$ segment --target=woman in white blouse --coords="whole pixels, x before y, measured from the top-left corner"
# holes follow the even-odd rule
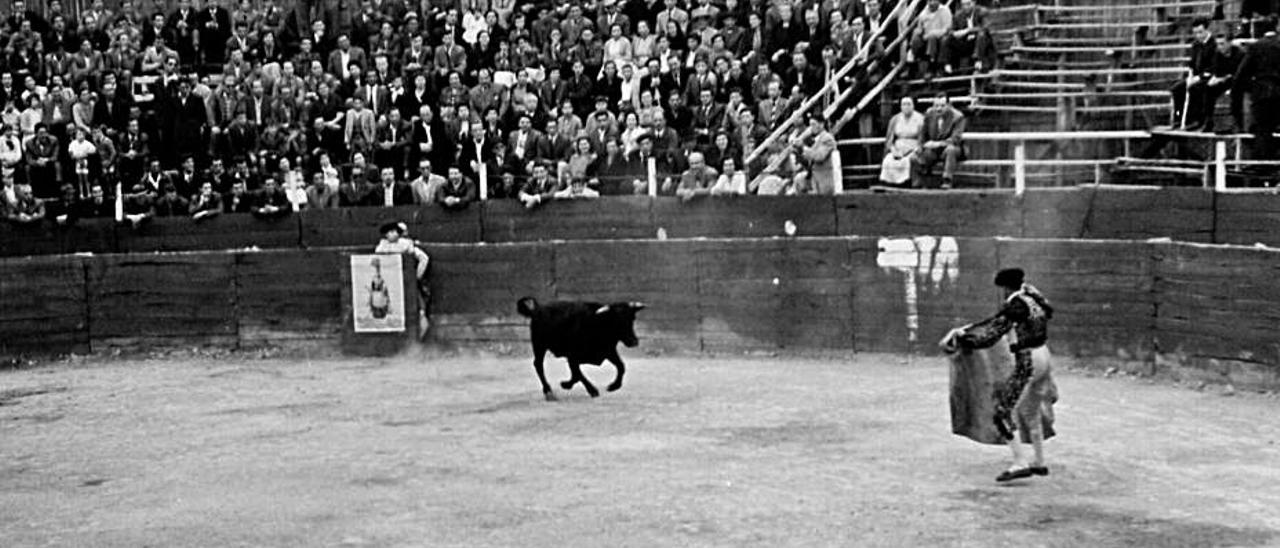
[[[647,21],[637,21],[635,26],[636,34],[631,38],[632,54],[633,58],[640,64],[644,64],[652,57],[656,51],[656,36],[652,34],[650,27]]]
[[[747,183],[746,174],[744,171],[737,169],[736,160],[731,156],[724,158],[722,164],[723,169],[716,182],[709,191],[713,195],[743,195],[747,194]]]
[[[886,153],[881,166],[880,180],[885,184],[900,185],[910,180],[911,165],[920,148],[919,138],[924,122],[924,116],[915,110],[914,101],[909,97],[903,97],[900,101],[900,112],[894,115],[889,122],[887,132],[885,146]]]

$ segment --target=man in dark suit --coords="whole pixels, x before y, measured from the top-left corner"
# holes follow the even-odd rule
[[[410,123],[403,120],[398,110],[392,109],[387,114],[387,120],[378,127],[375,138],[374,160],[377,165],[383,167],[392,167],[398,170],[406,170],[409,159],[409,146],[413,127]]]
[[[177,52],[184,67],[192,67],[196,62],[196,49],[195,38],[199,25],[196,11],[192,9],[190,0],[179,0],[177,9],[170,15],[166,24],[172,37],[173,47]]]
[[[418,121],[413,123],[413,132],[411,142],[411,149],[414,157],[413,161],[423,158],[429,159],[434,169],[444,169],[454,164],[456,157],[456,150],[440,123],[435,119],[433,109],[428,105],[419,106]]]
[[[1248,92],[1251,100],[1251,108],[1253,115],[1253,126],[1250,131],[1255,135],[1253,154],[1253,159],[1270,159],[1277,156],[1274,134],[1280,124],[1280,41],[1275,32],[1275,20],[1269,20],[1262,24],[1263,38],[1254,43],[1247,51],[1236,74],[1233,93]]]
[[[724,120],[724,107],[714,101],[712,90],[703,88],[699,93],[699,105],[693,110],[693,125],[695,138],[698,144],[703,145],[710,144],[712,135],[722,127]]]
[[[918,188],[924,186],[923,175],[929,174],[933,166],[941,160],[944,164],[941,188],[950,189],[953,180],[956,166],[964,157],[962,138],[965,126],[964,115],[950,105],[946,91],[939,91],[935,97],[934,104],[926,111],[920,137],[922,148],[915,160],[912,172],[913,186]]]
[[[544,149],[540,151],[538,157],[545,158],[555,161],[559,161],[568,158],[572,151],[573,143],[573,139],[563,134],[560,130],[558,119],[549,119],[545,125],[546,130],[545,134],[546,139],[543,142]]]
[[[952,17],[952,32],[947,38],[949,44],[947,48],[950,57],[947,61],[945,72],[951,72],[950,67],[965,65],[969,60],[976,71],[982,72],[991,68],[995,60],[996,54],[987,24],[987,9],[976,5],[975,0],[960,0],[961,7]]]
[[[220,6],[217,0],[209,0],[206,9],[200,11],[197,17],[197,28],[199,32],[199,41],[203,62],[207,65],[221,66],[225,60],[225,46],[232,33],[232,26],[229,13],[226,9]]]
[[[512,132],[508,139],[508,149],[517,159],[520,166],[526,166],[538,158],[539,151],[546,149],[545,140],[541,133],[532,127],[532,119],[528,114],[520,115],[517,130]]]
[[[377,207],[389,207],[409,205],[414,205],[414,200],[412,192],[407,184],[396,180],[395,170],[390,167],[383,167],[380,172],[380,183],[372,188],[366,196],[366,205]]]
[[[1216,46],[1208,27],[1210,23],[1206,20],[1196,20],[1192,28],[1194,40],[1189,47],[1188,76],[1174,83],[1170,90],[1174,104],[1175,119],[1186,118],[1185,129],[1199,129],[1203,124],[1206,113],[1203,110],[1207,85],[1213,75],[1217,54]],[[1176,125],[1182,126],[1179,120]]]
[[[459,151],[457,164],[465,176],[479,183],[480,179],[479,167],[493,160],[493,147],[494,143],[492,137],[488,135],[483,125],[478,124],[471,127],[470,136],[462,140],[458,146]],[[487,181],[491,186],[494,182],[492,178]]]

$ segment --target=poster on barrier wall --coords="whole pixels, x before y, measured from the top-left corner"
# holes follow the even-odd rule
[[[375,255],[352,255],[350,259],[352,292],[352,307],[354,319],[354,331],[358,333],[393,332],[403,332],[406,327],[406,322],[402,260],[402,256],[398,254],[377,254]]]

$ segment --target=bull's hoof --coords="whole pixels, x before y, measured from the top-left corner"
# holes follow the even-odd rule
[[[558,400],[554,393],[549,391],[548,392],[544,392],[544,396],[546,401],[553,401],[551,402],[558,401]]]
[[[589,396],[592,398],[596,398],[600,395],[598,391],[593,389],[588,391]]]
[[[571,390],[577,382],[572,380],[568,380],[560,383],[561,387],[566,390]]]
[[[607,386],[606,389],[609,392],[614,392],[618,390],[622,387],[621,383],[614,383]]]

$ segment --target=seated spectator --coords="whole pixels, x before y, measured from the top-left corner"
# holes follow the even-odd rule
[[[222,212],[221,196],[214,190],[213,182],[207,181],[202,182],[197,192],[193,196],[189,202],[189,213],[195,221],[200,221],[209,217],[216,216]]]
[[[563,172],[572,180],[582,179],[585,180],[588,176],[590,171],[597,159],[597,155],[593,148],[591,140],[584,136],[578,138],[575,142],[575,150],[566,163]]]
[[[434,202],[447,209],[463,209],[478,199],[478,192],[475,182],[465,177],[458,166],[449,166],[446,182],[437,189]]]
[[[714,196],[729,195],[747,195],[747,180],[745,172],[737,168],[737,161],[732,157],[725,157],[721,164],[723,168],[715,183],[710,190],[710,194]]]
[[[106,197],[105,192],[101,184],[95,183],[91,185],[89,198],[77,202],[77,209],[75,216],[80,219],[95,218],[109,218],[114,216],[114,202]]]
[[[423,159],[418,162],[417,177],[409,183],[410,190],[413,196],[415,204],[420,205],[433,204],[438,189],[445,184],[446,178],[433,172],[430,160]]]
[[[706,165],[704,155],[698,152],[694,152],[689,155],[689,168],[682,173],[676,195],[686,200],[699,196],[709,195],[711,187],[717,182],[719,174],[715,169]]]
[[[278,162],[278,180],[289,201],[293,211],[298,211],[306,207],[308,203],[305,178],[301,170],[294,168],[291,161],[287,158],[281,158]]]
[[[414,205],[413,191],[405,183],[397,181],[394,168],[385,167],[380,170],[380,184],[373,187],[366,200],[366,206],[388,207]]]
[[[883,183],[891,185],[900,185],[910,180],[912,167],[920,148],[920,136],[924,123],[924,116],[915,109],[914,100],[910,97],[903,97],[900,101],[900,111],[891,118],[888,126],[885,144],[885,155],[881,165],[879,180]]]
[[[68,183],[63,185],[60,199],[51,201],[46,204],[46,217],[53,220],[59,226],[66,226],[74,224],[78,218],[78,213],[80,209],[79,202],[79,192],[76,186]]]
[[[229,194],[222,197],[222,203],[224,212],[229,213],[249,213],[253,211],[254,205],[253,197],[248,193],[247,184],[243,181],[235,181],[231,185]]]
[[[162,187],[160,196],[156,199],[154,207],[156,216],[161,217],[185,216],[189,213],[190,205],[188,201],[179,194],[175,185],[171,182],[165,182]]]
[[[1218,52],[1207,20],[1198,20],[1193,23],[1192,30],[1194,39],[1189,48],[1188,72],[1186,78],[1178,80],[1170,89],[1174,105],[1174,114],[1178,127],[1194,130],[1202,128],[1207,117],[1212,117],[1212,109],[1206,111],[1206,106],[1211,107],[1219,96],[1228,89],[1220,80],[1214,89],[1210,89],[1209,84],[1214,75]]]
[[[155,215],[155,201],[158,197],[156,192],[151,191],[141,181],[132,186],[130,190],[123,198],[123,217],[122,221],[126,221],[135,229],[150,221]]]
[[[24,182],[14,185],[14,200],[7,204],[4,216],[11,224],[21,227],[30,227],[37,226],[43,222],[46,212],[44,201],[34,195],[30,184]]]
[[[562,200],[599,198],[600,193],[592,189],[586,184],[586,180],[582,178],[572,178],[569,185],[563,189],[553,193],[554,198]]]
[[[1229,91],[1234,87],[1236,74],[1244,57],[1243,51],[1229,40],[1226,35],[1219,33],[1215,38],[1218,54],[1215,62],[1213,74],[1208,82],[1204,108],[1205,116],[1204,132],[1217,131],[1221,133],[1236,133],[1245,128],[1243,114],[1243,93],[1230,92],[1229,102],[1230,124],[1224,128],[1218,128],[1215,119],[1216,103],[1224,91]]]
[[[250,198],[252,202],[251,211],[257,218],[276,218],[288,215],[294,210],[285,191],[281,187],[274,176],[268,176],[263,181],[262,188],[253,194]]]
[[[947,49],[949,54],[944,70],[948,74],[953,72],[953,68],[971,64],[976,72],[983,72],[993,67],[996,59],[996,53],[990,32],[987,26],[987,8],[976,5],[975,0],[960,0],[961,7],[953,15],[952,29],[947,40]]]
[[[532,175],[518,193],[518,198],[526,207],[531,209],[546,201],[552,200],[559,189],[559,182],[550,176],[550,171],[546,165],[539,163],[533,166]]]
[[[953,21],[950,9],[939,0],[928,0],[926,7],[918,16],[918,25],[911,39],[911,52],[918,67],[918,75],[926,78],[933,77],[938,65],[945,63],[950,57],[947,49],[949,45],[948,38],[952,33]]]
[[[330,187],[325,181],[325,176],[323,172],[317,171],[312,174],[311,183],[305,189],[307,209],[331,209],[339,207],[339,195],[337,187]]]
[[[659,152],[655,147],[655,137],[650,134],[643,134],[638,139],[639,148],[628,156],[626,175],[630,182],[633,194],[648,194],[651,177],[657,186],[658,193],[662,195],[672,195],[675,191],[675,185],[670,175],[672,168],[667,155]],[[607,194],[611,193],[609,188],[603,188],[602,193]]]
[[[596,157],[594,164],[589,167],[587,171],[592,177],[586,182],[591,188],[598,191],[602,194],[629,194],[632,188],[627,188],[625,193],[621,187],[627,176],[629,166],[625,155],[619,142],[614,139],[606,143],[605,153]]]
[[[944,163],[944,168],[941,185],[943,189],[951,188],[957,164],[964,159],[964,152],[962,138],[966,123],[964,115],[950,105],[947,94],[943,91],[936,94],[934,104],[926,111],[920,138],[923,144],[914,164],[916,168],[913,172],[913,186],[919,188],[924,186],[923,176],[929,174],[932,168],[940,161]]]
[[[368,180],[363,167],[359,166],[352,166],[350,169],[350,175],[348,179],[341,182],[337,190],[339,197],[339,207],[356,207],[364,205],[373,186]]]

